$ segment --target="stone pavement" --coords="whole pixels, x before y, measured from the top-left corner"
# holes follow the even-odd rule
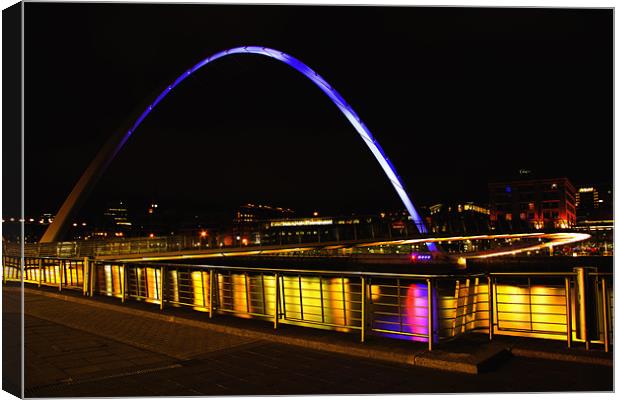
[[[552,360],[512,357],[487,372],[475,375],[443,371],[340,354],[210,330],[144,317],[51,297],[27,290],[25,298],[25,368],[27,397],[81,396],[232,395],[403,393],[538,391],[609,391],[613,389],[612,368],[605,366]],[[4,310],[17,300],[19,291],[5,287],[3,291]]]

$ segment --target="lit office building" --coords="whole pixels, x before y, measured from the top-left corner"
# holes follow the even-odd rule
[[[576,201],[577,221],[584,221],[609,220],[613,219],[613,194],[611,185],[590,185],[582,185],[578,186],[575,195]]]
[[[264,240],[261,234],[261,221],[286,218],[290,217],[294,215],[294,211],[288,208],[276,207],[266,205],[254,204],[248,203],[240,207],[236,212],[233,220],[232,241],[237,244],[261,244]]]
[[[492,229],[499,231],[519,231],[549,229],[566,229],[576,226],[576,190],[568,178],[559,178],[555,179],[538,179],[518,180],[489,183],[490,219]]]
[[[466,234],[489,233],[489,220],[490,212],[488,208],[477,205],[472,202],[465,203],[451,204],[437,204],[429,207],[430,215],[430,232],[435,233]]]
[[[326,217],[315,215],[305,218],[297,218],[262,221],[259,226],[261,239],[264,244],[285,244],[319,242],[336,242],[352,240],[360,240],[394,238],[404,237],[418,232],[413,222],[405,210],[395,212],[382,212],[377,215],[354,215],[348,216]]]
[[[132,230],[133,226],[129,219],[129,215],[127,207],[123,200],[112,204],[104,211],[101,229],[95,230],[93,233],[93,238],[100,238],[107,239],[117,237],[127,237]]]
[[[588,185],[578,185],[576,193],[577,224],[575,230],[592,235],[588,240],[579,243],[576,249],[579,255],[613,255],[614,243],[613,192],[612,186],[609,184],[586,184]]]

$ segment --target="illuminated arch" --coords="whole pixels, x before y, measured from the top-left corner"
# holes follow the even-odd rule
[[[84,194],[92,185],[97,176],[101,175],[107,166],[121,149],[129,138],[155,107],[178,85],[188,77],[207,64],[225,56],[236,54],[257,54],[276,59],[295,69],[311,80],[327,95],[346,117],[362,138],[381,166],[413,220],[419,232],[424,233],[428,232],[425,225],[406,192],[403,185],[394,168],[381,147],[369,130],[356,113],[346,102],[338,92],[333,88],[318,74],[299,60],[280,51],[263,47],[247,46],[224,50],[204,59],[182,74],[157,97],[136,120],[131,127],[121,138],[118,142],[114,142],[110,148],[100,153],[85,172],[61,207],[53,222],[46,231],[40,242],[48,242],[57,241],[76,205],[84,196]]]

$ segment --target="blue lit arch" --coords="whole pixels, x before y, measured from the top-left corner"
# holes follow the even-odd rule
[[[138,118],[120,140],[111,144],[110,151],[106,146],[88,167],[63,204],[43,236],[41,242],[51,242],[59,240],[59,236],[68,223],[70,217],[77,205],[85,196],[97,179],[143,121],[158,104],[178,85],[188,77],[207,64],[225,56],[236,54],[256,54],[266,56],[280,61],[295,69],[311,80],[325,93],[347,118],[362,138],[381,166],[411,217],[420,233],[428,233],[425,225],[406,192],[402,183],[394,167],[387,157],[379,144],[357,114],[335,89],[330,86],[321,76],[299,60],[285,53],[269,48],[254,46],[247,46],[224,50],[204,59],[180,75],[173,83],[166,87]],[[428,248],[435,252],[436,247],[432,244]]]
[[[260,54],[278,60],[294,68],[312,81],[325,93],[347,118],[362,138],[381,166],[413,220],[420,233],[427,233],[425,225],[406,192],[402,183],[394,167],[379,144],[354,110],[333,87],[328,84],[322,77],[298,59],[280,51],[268,48],[255,46],[247,46],[245,47],[238,47],[222,51],[204,59],[182,74],[157,97],[138,118],[133,125],[127,132],[115,150],[114,155],[122,148],[124,144],[141,123],[158,104],[164,98],[178,85],[188,77],[207,64],[225,56],[236,54]]]

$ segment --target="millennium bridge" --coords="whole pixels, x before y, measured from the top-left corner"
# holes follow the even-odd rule
[[[156,304],[161,311],[186,308],[212,319],[225,315],[255,319],[271,325],[276,331],[283,324],[353,333],[364,343],[370,335],[425,343],[429,350],[467,334],[479,333],[491,340],[499,336],[514,336],[562,341],[570,348],[578,345],[588,349],[596,345],[608,352],[613,343],[613,276],[610,259],[555,256],[553,250],[587,239],[589,235],[571,232],[556,232],[468,236],[434,236],[429,234],[393,165],[368,128],[341,95],[318,74],[296,58],[274,49],[248,46],[229,49],[204,59],[183,73],[143,110],[128,129],[117,132],[95,157],[63,204],[39,243],[16,248],[6,245],[3,257],[3,283],[22,282],[31,287],[49,288],[94,297],[116,299],[121,304],[132,301]],[[306,76],[336,105],[364,141],[386,175],[419,231],[419,236],[395,239],[316,243],[275,246],[242,246],[234,248],[202,248],[179,243],[177,238],[99,243],[61,242],[62,234],[78,208],[101,175],[144,120],[175,88],[196,71],[223,57],[243,54],[266,56],[284,63]]]

